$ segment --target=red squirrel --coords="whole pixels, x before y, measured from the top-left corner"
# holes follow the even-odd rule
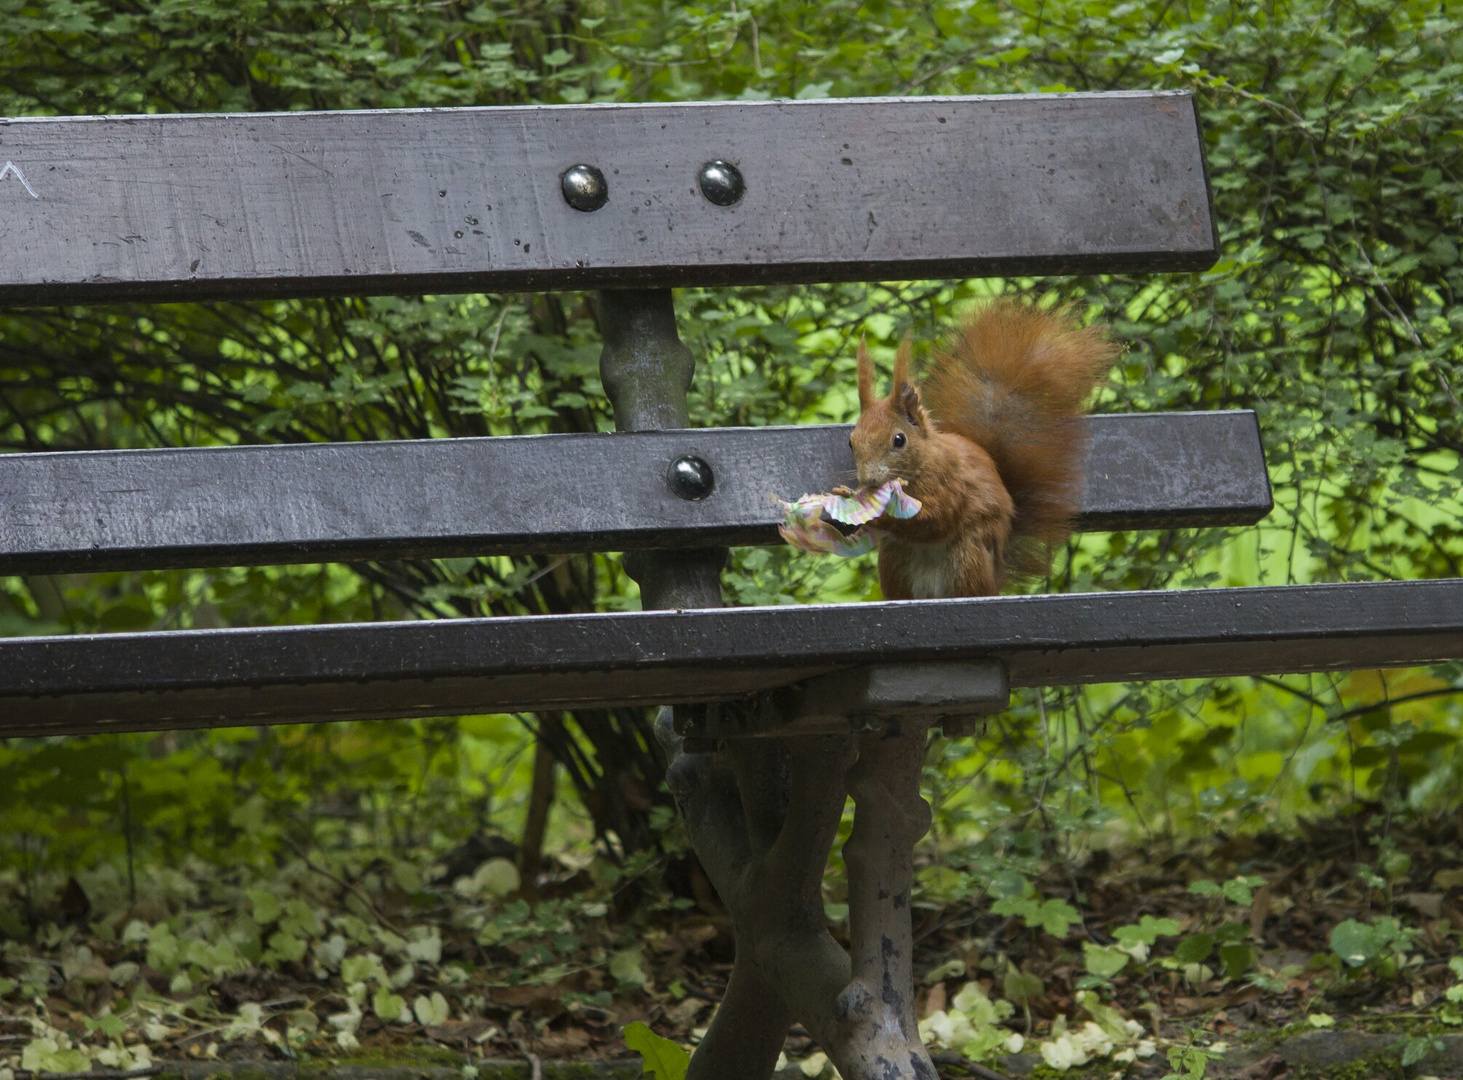
[[[1007,571],[1036,572],[1049,545],[1065,540],[1079,506],[1086,441],[1083,402],[1120,352],[1099,327],[1080,328],[1068,312],[1043,310],[1011,300],[997,300],[977,311],[948,345],[933,355],[927,375],[918,385],[911,380],[909,340],[899,347],[889,397],[875,398],[873,364],[862,342],[858,354],[858,387],[861,415],[850,438],[860,488],[868,490],[897,478],[922,507],[913,518],[879,520],[878,574],[886,600],[995,595]]]

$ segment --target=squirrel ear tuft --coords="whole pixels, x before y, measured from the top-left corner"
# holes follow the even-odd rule
[[[912,343],[910,337],[906,334],[897,350],[891,390],[891,399],[897,399],[901,393],[902,386],[911,383],[910,372],[912,353]]]
[[[894,408],[922,431],[927,428],[926,415],[923,409],[920,389],[911,381],[912,343],[907,333],[897,350],[893,379],[889,401]]]
[[[922,430],[926,427],[925,414],[919,389],[906,381],[896,383],[892,397],[897,408],[910,422]]]
[[[875,402],[873,362],[867,349],[865,336],[861,335],[857,353],[858,369],[858,393],[861,410],[867,410]]]

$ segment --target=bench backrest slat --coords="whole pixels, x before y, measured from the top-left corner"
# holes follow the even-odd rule
[[[853,479],[845,424],[776,428],[727,428],[621,434],[0,455],[0,574],[392,558],[780,543],[773,496],[794,498]],[[1271,499],[1255,415],[1248,411],[1093,416],[1083,528],[1096,529],[1251,524],[1270,510]],[[716,481],[711,497],[699,502],[678,499],[665,484],[670,463],[683,455],[697,455],[711,465]]]
[[[352,112],[10,119],[0,122],[5,174],[0,180],[0,303],[424,292],[506,291],[1205,268],[1215,259],[1215,239],[1194,102],[1186,92],[1123,92],[1102,94],[533,107]],[[570,208],[562,195],[561,175],[577,163],[597,166],[608,180],[608,203],[591,213]],[[744,174],[745,194],[734,206],[716,206],[699,191],[698,173],[712,159],[729,160]]]

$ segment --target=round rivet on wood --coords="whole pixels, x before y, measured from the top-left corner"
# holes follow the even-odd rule
[[[574,209],[585,212],[592,212],[604,206],[608,198],[608,186],[604,174],[593,165],[579,164],[571,167],[561,176],[561,189],[566,202]]]
[[[711,202],[719,206],[730,206],[740,201],[745,191],[745,182],[737,167],[723,160],[718,159],[706,163],[700,171],[698,178],[700,188],[704,196]]]
[[[702,501],[712,494],[715,482],[713,471],[708,463],[699,457],[687,455],[676,459],[671,463],[667,477],[667,484],[672,493],[679,498],[690,501]]]

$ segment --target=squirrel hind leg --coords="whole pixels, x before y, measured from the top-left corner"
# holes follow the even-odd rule
[[[955,569],[952,595],[966,597],[993,596],[1000,593],[1006,560],[1004,552],[1006,537],[1001,535],[984,534],[975,536],[962,536],[952,547],[952,560]]]

